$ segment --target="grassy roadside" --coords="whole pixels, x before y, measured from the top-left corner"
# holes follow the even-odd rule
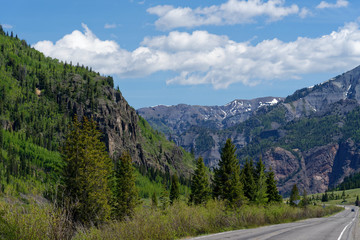
[[[0,239],[93,239],[176,239],[231,230],[256,227],[265,225],[296,221],[307,218],[316,217],[320,217],[332,214],[343,209],[335,206],[329,206],[324,209],[319,206],[310,206],[306,208],[296,208],[285,205],[251,206],[247,205],[235,211],[227,209],[223,201],[211,201],[205,206],[188,206],[185,202],[181,201],[176,203],[164,210],[159,208],[153,208],[146,206],[141,206],[137,209],[133,218],[121,222],[117,221],[109,221],[97,227],[85,228],[81,226],[75,226],[70,223],[64,211],[59,211],[47,203],[36,202],[35,200],[29,200],[24,202],[14,199],[4,199],[0,201]]]

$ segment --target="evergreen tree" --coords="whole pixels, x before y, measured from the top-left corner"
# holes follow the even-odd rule
[[[129,153],[125,152],[120,158],[117,164],[117,167],[115,171],[115,179],[114,202],[114,210],[113,212],[116,219],[122,219],[127,216],[132,216],[134,210],[137,204],[139,203],[138,198],[138,193],[135,184],[136,179],[131,157]]]
[[[359,196],[357,195],[355,203],[355,206],[360,206]]]
[[[242,185],[240,181],[240,166],[235,154],[236,149],[230,139],[228,139],[225,144],[221,151],[221,158],[219,162],[218,167],[215,171],[214,180],[214,185],[213,194],[215,198],[226,200],[233,206],[240,206],[243,202],[245,200],[243,192]]]
[[[346,197],[345,190],[343,190],[342,194],[341,198],[342,196],[343,202],[346,202]]]
[[[255,193],[255,202],[258,204],[264,204],[268,202],[267,189],[267,182],[266,184],[267,179],[265,171],[265,166],[262,161],[262,159],[260,159],[257,164],[255,172],[255,180],[256,184]]]
[[[300,200],[300,198],[299,191],[296,184],[294,184],[290,194],[290,199],[289,199],[291,207],[292,206],[297,206]]]
[[[189,202],[196,204],[196,205],[206,203],[210,197],[211,190],[210,189],[208,177],[206,173],[206,168],[204,164],[202,156],[197,159],[196,169],[193,177],[191,183],[191,192]]]
[[[153,192],[151,200],[151,204],[153,208],[157,208],[158,206],[158,202],[156,194],[156,192]]]
[[[177,200],[178,200],[180,195],[179,190],[179,183],[178,178],[176,174],[175,173],[172,177],[170,193],[169,200],[170,198],[170,203],[172,204]]]
[[[69,134],[62,150],[63,158],[66,163],[64,170],[64,202],[71,211],[74,221],[78,221],[84,224],[88,224],[92,223],[96,224],[109,218],[111,209],[110,205],[111,193],[108,179],[111,174],[112,168],[112,162],[105,149],[105,144],[100,141],[101,133],[97,130],[95,121],[84,118],[81,124],[75,115],[72,130]]]
[[[329,200],[327,192],[324,192],[326,193],[322,195],[322,197],[321,201],[324,202],[328,202]]]
[[[267,181],[266,179],[267,186],[267,190],[268,202],[282,202],[282,198],[278,191],[276,184],[275,175],[271,168],[270,170],[267,174]]]
[[[244,195],[252,202],[256,201],[255,200],[256,183],[255,182],[254,175],[255,171],[253,165],[253,160],[249,161],[247,158],[246,161],[241,173],[241,180],[243,184]]]
[[[160,200],[159,198],[161,204],[161,208],[164,210],[168,207],[169,203],[169,193],[167,189],[165,183],[163,186],[163,189],[160,196]]]
[[[309,203],[309,201],[306,190],[304,189],[302,198],[301,202],[301,206],[306,207]]]

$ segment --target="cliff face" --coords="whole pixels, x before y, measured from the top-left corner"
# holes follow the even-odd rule
[[[164,138],[158,141],[160,142],[152,145],[152,140],[147,138],[144,131],[141,127],[139,118],[135,110],[127,102],[119,90],[115,90],[110,86],[103,86],[99,88],[101,97],[95,99],[93,106],[89,100],[82,102],[72,95],[63,95],[59,100],[59,104],[64,104],[68,107],[68,111],[73,114],[77,114],[80,118],[83,116],[93,117],[98,123],[108,150],[111,156],[115,159],[124,152],[129,152],[132,157],[133,162],[143,169],[147,169],[151,168],[162,172],[172,174],[176,173],[182,177],[189,178],[193,170],[191,165],[185,165],[184,158],[185,152],[173,143],[165,143],[168,141]],[[74,85],[78,89],[82,87],[83,82],[81,81],[71,81],[67,84]],[[158,144],[169,146],[160,149]],[[154,131],[148,125],[146,131]],[[149,144],[152,149],[146,148]]]

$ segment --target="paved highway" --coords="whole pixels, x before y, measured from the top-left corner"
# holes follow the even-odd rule
[[[358,221],[359,217],[359,209],[356,207],[346,207],[344,211],[330,217],[309,219],[291,223],[281,224],[268,226],[252,229],[239,230],[192,238],[192,240],[250,240],[254,239],[259,240],[316,240],[360,240],[359,223]],[[350,211],[355,208],[354,212]]]

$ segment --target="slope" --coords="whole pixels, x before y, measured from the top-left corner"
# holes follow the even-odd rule
[[[68,131],[72,118],[76,115],[80,118],[84,116],[93,117],[98,123],[110,155],[115,159],[125,151],[130,153],[140,172],[144,174],[151,172],[167,176],[177,173],[184,184],[188,180],[194,165],[193,156],[174,144],[167,141],[165,137],[153,130],[144,120],[140,120],[134,109],[129,105],[122,95],[119,89],[114,89],[112,76],[102,76],[90,68],[49,58],[29,46],[25,40],[21,40],[17,37],[9,36],[0,27],[0,128],[4,128],[4,136],[9,133],[14,134],[22,141],[41,147],[45,151],[49,151],[55,154],[60,148]],[[2,162],[8,161],[12,146],[5,144],[1,144],[3,156]],[[9,173],[9,168],[3,165],[0,170],[3,176]],[[21,162],[21,158],[15,150],[15,158]],[[43,164],[35,164],[34,167],[43,169]],[[25,162],[33,157],[25,155]]]

